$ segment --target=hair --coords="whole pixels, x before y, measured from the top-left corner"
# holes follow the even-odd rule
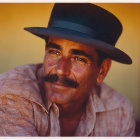
[[[45,38],[45,40],[46,44],[47,44],[49,40],[49,36]]]
[[[98,59],[99,57],[98,62],[98,66],[101,66],[102,62],[106,59],[110,57],[108,56],[103,52],[98,50],[96,50],[96,51],[98,55]]]

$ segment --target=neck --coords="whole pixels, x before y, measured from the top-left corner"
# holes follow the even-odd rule
[[[85,109],[86,108],[86,104],[88,97],[85,101],[81,101],[81,104],[79,100],[79,103],[76,102],[76,103],[67,104],[63,105],[59,105],[58,103],[60,118],[62,117],[65,118],[69,118],[69,119],[78,116],[76,115],[80,116],[78,115],[82,116],[81,115]]]
[[[76,103],[74,104],[64,105],[66,106],[62,105],[58,105],[59,109],[59,117],[61,132],[61,136],[74,136],[77,128],[80,121],[80,119],[85,109],[86,105],[85,106],[86,102],[82,103],[84,104],[79,104],[79,101],[76,105]]]

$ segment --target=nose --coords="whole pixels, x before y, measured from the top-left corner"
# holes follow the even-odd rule
[[[63,56],[64,57],[60,58],[60,60],[58,62],[56,69],[57,74],[60,76],[69,76],[70,74],[71,68],[71,64],[70,59]]]

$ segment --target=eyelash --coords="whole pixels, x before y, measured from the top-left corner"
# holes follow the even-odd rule
[[[73,58],[77,61],[78,61],[82,62],[87,63],[87,60],[84,58],[77,56],[76,56]]]
[[[48,50],[48,53],[53,54],[58,54],[56,55],[60,54],[60,52],[56,50]]]

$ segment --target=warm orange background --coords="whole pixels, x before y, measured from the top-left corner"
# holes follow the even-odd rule
[[[0,7],[0,67],[0,74],[7,71],[15,66],[30,63],[35,63],[42,62],[44,54],[44,47],[45,41],[23,30],[24,27],[30,27],[39,26],[43,27],[47,26],[47,25],[53,4],[52,3],[48,4],[47,3],[37,4],[2,4],[1,2]],[[99,5],[110,11],[116,15],[121,21],[123,25],[123,32],[116,46],[126,52],[132,57],[133,61],[133,65],[124,65],[119,63],[113,62],[112,67],[108,74],[107,78],[105,80],[107,83],[116,89],[121,92],[130,99],[134,107],[136,114],[136,119],[140,119],[140,85],[140,54],[140,4],[117,4],[99,3]]]

